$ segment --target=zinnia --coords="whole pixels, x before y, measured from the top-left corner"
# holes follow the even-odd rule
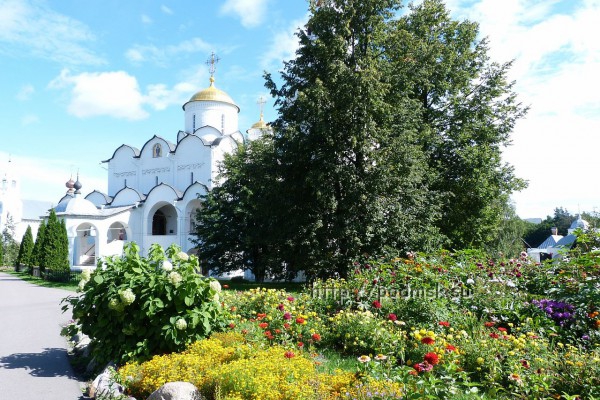
[[[437,365],[439,362],[439,358],[437,354],[433,352],[430,352],[424,355],[424,361],[432,365]]]
[[[291,351],[286,351],[284,354],[285,357],[289,359],[290,358],[291,358],[295,357],[295,353],[294,353]]]
[[[259,326],[261,329],[266,329],[268,327],[268,323],[264,322],[262,323],[260,323]]]
[[[321,340],[321,336],[317,333],[313,333],[315,334],[312,334],[311,338],[315,341],[319,341]]]
[[[446,321],[440,321],[439,324],[440,326],[449,327],[450,325],[450,323]]]
[[[388,319],[391,321],[395,321],[397,320],[397,316],[395,314],[391,313],[388,315]]]
[[[374,308],[379,309],[382,307],[380,302],[378,300],[374,300],[372,304]]]
[[[433,338],[429,337],[425,337],[421,339],[421,341],[423,344],[430,345],[434,344],[435,340]]]

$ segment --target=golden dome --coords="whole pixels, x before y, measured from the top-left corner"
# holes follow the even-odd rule
[[[239,108],[228,94],[214,86],[214,77],[211,76],[210,81],[210,85],[209,87],[198,92],[193,95],[188,102],[203,101],[216,101],[225,103],[233,105],[239,110]]]
[[[269,129],[269,126],[266,124],[261,115],[261,116],[260,120],[252,125],[250,129]]]

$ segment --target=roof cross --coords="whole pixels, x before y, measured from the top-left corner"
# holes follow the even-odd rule
[[[259,104],[260,110],[260,118],[262,121],[263,117],[264,106],[266,103],[266,101],[264,97],[262,96],[261,95],[257,101],[258,106]]]
[[[206,63],[209,67],[209,71],[211,75],[211,77],[213,76],[216,70],[216,65],[220,60],[220,58],[213,52],[212,52],[210,57],[206,62]]]

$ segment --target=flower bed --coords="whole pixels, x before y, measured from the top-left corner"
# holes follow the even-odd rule
[[[346,280],[317,281],[299,294],[291,295],[283,290],[261,289],[221,292],[218,330],[226,331],[188,345],[183,352],[157,356],[148,361],[132,361],[120,368],[119,375],[131,393],[143,398],[166,382],[183,380],[195,384],[207,399],[270,399],[511,398],[592,398],[600,396],[600,252],[578,248],[566,260],[542,265],[532,263],[524,255],[515,259],[492,259],[479,252],[412,254],[405,258],[383,258],[358,261]]]

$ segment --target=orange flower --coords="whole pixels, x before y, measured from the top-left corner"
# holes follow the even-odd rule
[[[295,357],[295,353],[294,353],[291,351],[286,351],[284,354],[285,357],[289,359],[290,358],[291,358]]]
[[[297,318],[296,319],[296,323],[299,324],[305,324],[305,319],[300,317],[299,317]]]
[[[262,329],[266,329],[268,327],[268,323],[262,322],[264,323],[260,323],[259,326]]]
[[[315,333],[310,337],[315,341],[319,341],[321,340],[321,336],[317,333]]]

